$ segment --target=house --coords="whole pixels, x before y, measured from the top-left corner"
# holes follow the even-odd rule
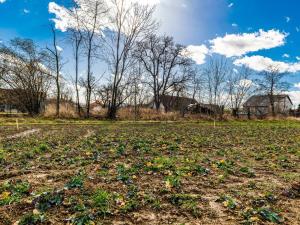
[[[198,104],[193,104],[189,105],[188,110],[189,112],[198,114],[213,115],[222,115],[224,112],[224,106],[221,106],[212,104],[196,103]]]
[[[268,95],[254,95],[247,100],[243,106],[245,111],[250,115],[261,116],[265,116],[271,114],[272,112],[271,97]],[[275,113],[278,114],[288,115],[293,106],[293,104],[289,96],[290,95],[274,95],[273,98],[274,103]]]
[[[31,93],[21,89],[0,89],[0,113],[28,113],[28,112],[25,107],[26,104],[32,104],[32,102],[29,102],[31,99],[25,98],[24,96],[28,97],[29,94],[29,97]],[[40,112],[44,111],[45,106],[45,102],[43,100],[39,102],[39,108],[38,108]],[[43,92],[39,93],[43,96],[46,96]],[[25,104],[24,102],[25,100],[29,100]]]
[[[160,102],[161,102],[160,106],[160,110],[162,110],[166,112],[171,112],[178,111],[182,112],[186,110],[190,104],[197,104],[197,101],[191,98],[185,97],[173,96],[167,95],[163,95],[165,96],[160,96]],[[153,99],[147,106],[153,109],[155,109],[155,103]]]
[[[19,103],[19,100],[17,95],[14,90],[10,89],[0,89],[0,113],[20,113],[25,111]]]

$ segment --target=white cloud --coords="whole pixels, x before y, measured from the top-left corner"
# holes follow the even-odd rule
[[[284,45],[285,43],[285,38],[289,35],[287,34],[273,29],[268,31],[260,30],[257,32],[252,33],[234,34],[228,34],[223,37],[218,37],[210,41],[211,45],[212,52],[227,56],[228,57],[238,56],[242,56],[250,52],[255,52],[264,49],[269,49]]]
[[[233,22],[232,27],[238,27],[238,24],[234,23]]]
[[[289,23],[290,22],[291,18],[287,16],[288,17],[285,17],[286,22]]]
[[[234,6],[234,3],[231,3],[227,6],[230,8]]]
[[[295,85],[294,83],[294,87],[300,89],[300,83],[296,83]]]
[[[199,65],[204,64],[205,62],[206,55],[208,54],[209,50],[205,45],[196,46],[194,45],[189,45],[182,54],[186,57],[190,58],[194,61]]]
[[[296,32],[300,32],[300,28],[298,27],[296,27]]]
[[[275,68],[279,70],[281,72],[295,73],[300,71],[300,62],[294,63],[289,63],[277,61],[273,61],[272,59],[265,57],[255,55],[257,56],[247,56],[243,58],[238,59],[234,61],[234,64],[238,66],[242,66],[243,65],[248,67],[256,71],[267,71],[271,69],[269,68]]]
[[[290,55],[286,53],[281,56],[284,58],[290,58]]]
[[[292,101],[295,108],[297,108],[300,103],[300,91],[290,91],[285,93],[288,94],[290,97]]]
[[[29,14],[30,12],[30,10],[26,9],[23,10],[23,11],[25,14]]]
[[[51,20],[55,21],[55,27],[63,32],[67,31],[69,28],[73,28],[77,29],[82,28],[82,26],[78,26],[78,22],[73,18],[71,14],[75,14],[75,8],[69,10],[64,7],[59,5],[54,2],[50,2],[48,6],[48,12],[55,14],[55,18]],[[94,13],[90,9],[85,0],[75,0],[75,3],[79,6],[76,8],[76,12],[78,16],[81,20],[82,24],[89,24],[87,29],[92,29],[92,23],[90,23],[94,17]],[[162,0],[125,0],[125,7],[129,6],[132,4],[136,4],[154,6],[160,3]],[[109,15],[106,17],[102,17],[104,16],[99,17],[97,22],[99,29],[97,32],[100,33],[105,27],[103,24],[106,24],[106,27],[110,27],[109,26]],[[105,4],[107,8],[110,9],[114,8],[112,4],[114,4],[109,0],[104,0]],[[100,0],[98,0],[92,0],[96,2]],[[102,9],[105,10],[107,9]]]
[[[0,4],[6,2],[6,0],[0,0]]]
[[[296,58],[299,62],[300,61],[300,57],[298,56],[296,56]]]
[[[57,45],[57,47],[56,45],[57,51],[62,52],[63,51],[63,47],[62,49],[61,47]]]

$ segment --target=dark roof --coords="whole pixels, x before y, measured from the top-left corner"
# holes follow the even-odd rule
[[[270,96],[268,95],[255,95],[251,97],[245,102],[244,107],[269,107],[271,103],[270,102]],[[290,102],[292,104],[293,104],[289,96],[290,95],[274,95],[273,98],[274,98],[274,102],[279,102],[287,97]]]
[[[197,104],[197,101],[191,98],[185,97],[172,96],[168,95],[163,95],[165,96],[160,96],[160,100],[164,107],[169,110],[181,110],[191,104]]]

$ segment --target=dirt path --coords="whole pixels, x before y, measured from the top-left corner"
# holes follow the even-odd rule
[[[26,137],[32,135],[32,134],[40,132],[40,129],[33,129],[29,130],[19,133],[9,136],[6,137],[6,139],[14,139]]]

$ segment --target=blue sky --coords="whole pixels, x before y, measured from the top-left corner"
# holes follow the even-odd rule
[[[227,35],[259,32],[260,29],[267,32],[273,29],[285,35],[284,42],[275,47],[262,48],[255,51],[248,51],[239,57],[261,56],[272,60],[293,65],[293,68],[300,65],[296,64],[300,59],[300,16],[299,12],[300,4],[300,0],[160,0],[155,17],[161,24],[160,32],[165,34],[174,36],[176,41],[182,44],[187,45],[200,46],[205,45],[210,49],[211,41],[218,37],[223,38]],[[51,40],[51,35],[49,27],[51,23],[50,19],[56,16],[49,13],[48,8],[49,0],[0,0],[0,20],[0,40],[5,43],[10,39],[16,37],[30,38],[42,45],[47,45]],[[300,91],[300,87],[296,88],[294,84],[300,83],[300,75],[297,70],[293,74],[289,76],[289,80],[293,85],[292,91]],[[60,39],[64,52],[65,58],[69,58],[71,51],[64,38],[65,34],[60,32]],[[70,5],[70,0],[51,0],[59,5],[66,6]],[[71,73],[67,65],[65,69],[67,73]],[[234,45],[240,45],[235,42]],[[259,36],[263,34],[256,34]]]

